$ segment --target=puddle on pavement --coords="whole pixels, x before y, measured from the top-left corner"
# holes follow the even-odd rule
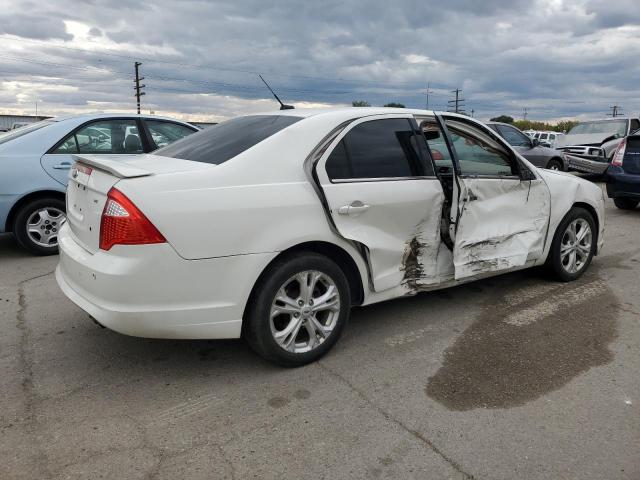
[[[595,264],[579,281],[565,284],[522,278],[523,284],[515,284],[506,278],[495,287],[504,290],[499,297],[484,305],[482,314],[456,341],[445,353],[442,366],[429,380],[426,389],[427,395],[451,409],[463,411],[478,408],[506,408],[520,406],[564,385],[577,376],[595,366],[604,365],[614,358],[608,347],[616,336],[619,301],[599,274]]]

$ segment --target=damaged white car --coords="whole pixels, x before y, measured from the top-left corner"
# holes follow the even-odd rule
[[[365,108],[324,110],[291,110],[236,118],[193,135],[150,154],[115,161],[100,156],[79,156],[71,173],[67,197],[68,221],[60,232],[60,262],[55,275],[64,293],[99,323],[124,334],[156,338],[211,339],[244,337],[259,355],[285,366],[301,365],[319,358],[335,344],[349,317],[349,308],[445,287],[546,263],[561,281],[579,278],[603,245],[604,197],[598,186],[561,172],[540,170],[528,163],[495,133],[477,121],[461,115],[406,109]]]

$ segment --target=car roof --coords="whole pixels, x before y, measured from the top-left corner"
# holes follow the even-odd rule
[[[167,120],[191,125],[188,122],[174,118],[154,115],[123,113],[113,112],[115,113],[94,113],[78,114],[64,115],[52,118],[47,120],[56,122],[70,120],[90,120],[108,118],[129,118],[133,119],[138,118],[148,119]]]

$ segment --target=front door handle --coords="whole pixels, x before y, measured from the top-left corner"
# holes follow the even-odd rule
[[[354,201],[349,205],[345,205],[338,208],[338,213],[342,215],[351,215],[356,216],[364,212],[370,208],[370,205],[365,204],[360,201]]]
[[[71,163],[67,162],[63,162],[59,164],[53,166],[53,169],[63,170],[67,170],[71,168]]]

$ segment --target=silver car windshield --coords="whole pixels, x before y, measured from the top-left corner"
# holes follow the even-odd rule
[[[604,121],[584,122],[574,127],[569,131],[569,135],[584,134],[617,134],[618,136],[622,136],[626,135],[627,124],[627,120],[610,120],[608,121]]]
[[[45,120],[39,122],[33,123],[19,128],[6,133],[0,136],[0,145],[42,128],[55,122],[51,120]]]

